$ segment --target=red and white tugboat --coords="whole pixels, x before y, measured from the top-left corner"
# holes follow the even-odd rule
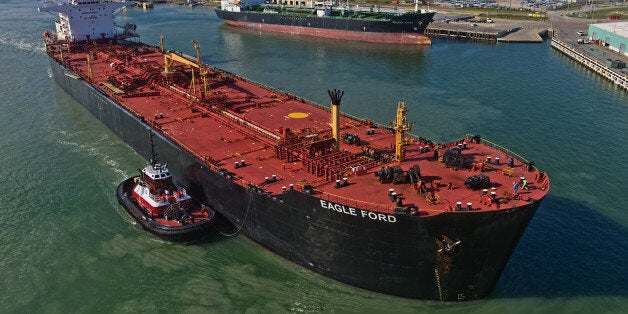
[[[127,179],[118,185],[117,192],[118,201],[125,209],[144,229],[165,240],[187,242],[196,240],[208,234],[212,228],[215,212],[206,206],[194,200],[188,195],[186,190],[175,182],[165,163],[158,163],[153,149],[150,165],[140,170],[140,175]],[[151,133],[151,144],[153,147],[152,137]]]

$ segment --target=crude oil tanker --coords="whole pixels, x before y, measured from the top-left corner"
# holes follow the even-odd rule
[[[446,143],[438,143],[409,133],[413,125],[406,118],[407,105],[401,102],[391,107],[392,124],[384,125],[339,112],[343,92],[330,89],[331,106],[323,106],[202,63],[199,44],[195,42],[196,57],[132,41],[134,26],[128,24],[120,34],[115,32],[113,11],[132,2],[75,1],[39,8],[59,15],[55,32],[43,32],[54,80],[145,159],[151,156],[151,147],[146,138],[148,131],[154,132],[161,158],[171,162],[169,169],[192,196],[227,218],[241,233],[281,256],[315,272],[353,286],[401,297],[447,301],[476,299],[486,296],[493,288],[525,229],[550,187],[549,177],[530,161],[477,135],[468,135]]]
[[[229,25],[285,33],[348,40],[393,44],[414,44],[431,45],[431,40],[423,34],[427,26],[433,21],[434,11],[419,10],[415,6],[415,12],[398,11],[362,10],[346,6],[328,5],[323,5],[315,7],[274,5],[264,4],[264,0],[221,0],[221,7],[215,9],[216,15]]]

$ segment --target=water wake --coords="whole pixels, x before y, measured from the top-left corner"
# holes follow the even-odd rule
[[[6,33],[1,35],[0,36],[0,45],[4,45],[7,46],[11,49],[16,50],[23,52],[27,52],[32,54],[37,53],[41,53],[45,52],[45,47],[42,41],[36,40],[33,38],[24,38],[23,34],[21,35],[17,33]]]
[[[71,147],[71,152],[86,154],[91,157],[96,157],[111,170],[119,176],[120,180],[124,180],[130,176],[126,171],[122,169],[119,162],[109,155],[101,152],[102,148],[108,145],[99,145],[99,143],[103,141],[109,139],[105,136],[93,144],[82,144],[71,140],[70,137],[76,135],[76,133],[68,134],[68,131],[58,131],[58,134],[62,136],[58,142],[65,146]]]

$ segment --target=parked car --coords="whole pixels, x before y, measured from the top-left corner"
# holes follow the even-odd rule
[[[583,36],[587,34],[583,33],[585,32],[579,31],[576,33],[580,36]]]

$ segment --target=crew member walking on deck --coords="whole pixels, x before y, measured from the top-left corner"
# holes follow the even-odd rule
[[[514,183],[513,181],[513,194],[516,195],[518,191],[519,187],[519,183],[515,181]]]

